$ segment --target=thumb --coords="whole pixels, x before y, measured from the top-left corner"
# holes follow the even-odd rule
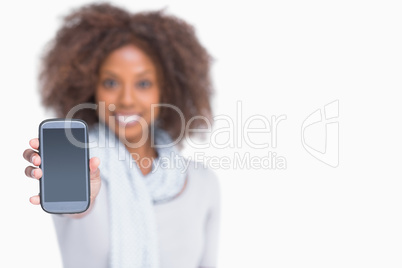
[[[95,157],[93,157],[90,159],[90,163],[89,164],[91,173],[96,172],[96,170],[97,170],[100,163],[100,162],[99,158]]]

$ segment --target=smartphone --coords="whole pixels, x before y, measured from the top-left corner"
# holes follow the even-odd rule
[[[39,128],[39,153],[41,157],[41,162],[40,167],[43,173],[40,183],[40,198],[42,209],[49,213],[61,213],[65,214],[76,213],[81,213],[87,210],[90,204],[90,180],[88,138],[88,126],[84,121],[76,119],[48,119],[40,123]]]

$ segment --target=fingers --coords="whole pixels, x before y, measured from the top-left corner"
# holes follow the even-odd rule
[[[29,141],[29,143],[32,148],[32,149],[27,149],[23,152],[23,156],[25,160],[26,160],[34,165],[39,166],[41,163],[41,159],[39,155],[36,151],[32,150],[33,149],[38,150],[39,148],[39,142],[38,138],[34,138]]]
[[[36,168],[31,166],[27,166],[29,167],[26,167],[25,171],[25,175],[28,177],[34,178],[36,179],[40,179],[42,176],[42,170],[40,168]]]
[[[39,205],[40,203],[40,199],[39,195],[35,195],[35,196],[30,197],[30,202],[35,205]]]
[[[29,142],[30,145],[33,149],[38,150],[39,148],[39,139],[37,138],[33,138],[35,139],[31,139]]]
[[[23,154],[24,159],[36,166],[39,166],[41,163],[41,158],[37,152],[31,149],[26,149]]]
[[[38,153],[33,150],[38,150],[39,148],[39,142],[38,138],[34,138],[29,141],[29,143],[32,148],[33,149],[26,149],[23,154],[24,159],[36,166],[39,166],[41,163],[41,158]],[[25,170],[25,175],[32,178],[39,179],[42,177],[42,170],[39,168],[28,166]],[[40,203],[40,199],[39,195],[35,195],[30,198],[30,202],[35,205],[39,205]]]

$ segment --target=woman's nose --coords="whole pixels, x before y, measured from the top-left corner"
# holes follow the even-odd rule
[[[135,96],[134,92],[130,86],[126,84],[121,91],[121,93],[119,97],[119,101],[121,106],[129,106],[127,107],[134,105],[135,101]]]

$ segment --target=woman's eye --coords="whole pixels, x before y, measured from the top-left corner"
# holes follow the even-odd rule
[[[137,87],[142,88],[149,88],[151,86],[151,82],[148,80],[141,80],[143,81],[139,81],[136,85]]]
[[[117,82],[115,80],[109,79],[107,79],[103,81],[103,86],[107,88],[112,88],[117,86]]]

